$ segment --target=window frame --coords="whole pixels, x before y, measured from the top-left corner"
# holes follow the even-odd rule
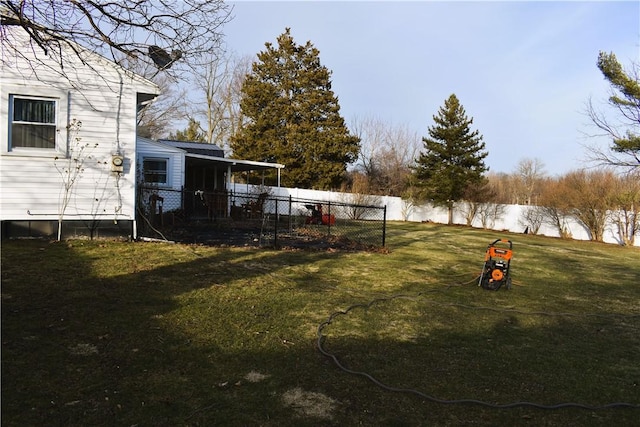
[[[61,157],[66,158],[68,154],[68,133],[70,92],[52,87],[16,85],[4,85],[0,86],[0,117],[3,124],[0,134],[0,154],[10,156],[41,157]],[[19,147],[12,146],[11,137],[13,118],[13,101],[15,97],[20,98],[42,99],[56,102],[55,119],[55,148]]]
[[[153,185],[164,188],[171,188],[171,157],[153,156],[143,156],[141,161],[141,165],[142,179],[144,184]],[[165,173],[165,182],[161,182],[155,181],[151,182],[146,180],[147,173],[145,167],[145,163],[146,161],[164,162],[166,166]],[[155,175],[161,175],[160,173]]]
[[[13,94],[9,94],[9,126],[8,147],[9,151],[20,150],[39,150],[56,151],[58,143],[56,136],[58,132],[59,100],[58,98],[25,95]],[[33,147],[20,145],[20,146],[14,145],[13,136],[13,128],[15,124],[24,125],[49,127],[53,127],[54,136],[53,147]],[[52,123],[39,122],[33,121],[18,121],[14,120],[15,107],[16,99],[20,100],[52,102],[54,104],[53,113],[54,115]]]

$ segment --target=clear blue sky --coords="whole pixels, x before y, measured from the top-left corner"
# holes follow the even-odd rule
[[[421,136],[426,136],[434,115],[451,93],[455,93],[484,139],[489,155],[485,161],[494,172],[512,172],[521,158],[540,158],[551,176],[586,166],[584,144],[607,144],[606,140],[585,138],[584,132],[595,133],[583,111],[589,98],[603,103],[608,96],[609,86],[596,66],[598,51],[614,52],[625,67],[640,60],[640,1],[566,2],[411,1],[407,2],[321,1],[239,1],[232,2],[234,19],[224,27],[227,46],[237,54],[255,56],[289,27],[296,44],[303,44],[309,41],[319,50],[321,63],[332,71],[333,91],[338,97],[342,115],[348,123],[357,118],[376,117],[395,125],[407,125]]]

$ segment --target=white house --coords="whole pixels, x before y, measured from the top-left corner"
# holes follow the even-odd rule
[[[105,235],[114,233],[135,236],[137,164],[136,141],[137,112],[160,93],[157,85],[92,52],[75,45],[76,51],[64,44],[58,58],[53,57],[31,41],[26,33],[18,27],[4,27],[2,31],[2,46],[0,67],[0,216],[3,236],[26,236],[55,235],[58,230],[58,219],[63,218],[62,232],[66,236],[77,234]],[[18,53],[8,45],[18,46]]]

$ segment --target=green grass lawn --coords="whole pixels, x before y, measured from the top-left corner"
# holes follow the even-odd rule
[[[391,223],[388,228],[389,253],[284,251],[108,241],[74,241],[59,243],[31,240],[2,242],[2,426],[76,425],[151,426],[294,426],[365,425],[398,426],[483,425],[634,426],[640,423],[640,249],[430,224]],[[512,290],[487,291],[475,286],[487,245],[498,237],[513,240]],[[501,409],[494,406],[523,402],[549,406],[566,403],[597,406],[620,402],[637,407],[542,409],[527,405]],[[389,391],[361,375],[348,374],[318,349],[318,343],[347,369],[366,373],[386,386],[408,392]],[[450,402],[475,399],[485,404]]]

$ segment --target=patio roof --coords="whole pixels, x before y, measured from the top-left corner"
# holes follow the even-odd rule
[[[161,139],[157,142],[167,145],[184,150],[188,153],[196,154],[200,154],[208,156],[217,157],[224,157],[224,151],[218,145],[214,144],[199,142],[181,141],[165,139]]]
[[[214,165],[226,168],[230,168],[231,172],[236,172],[253,171],[273,169],[279,170],[285,168],[284,164],[262,162],[227,158],[197,154],[187,152],[185,155],[186,158],[194,159],[196,163],[200,163],[200,162],[209,164],[213,163]]]
[[[228,180],[233,172],[263,171],[271,169],[275,169],[277,174],[278,187],[280,184],[280,170],[286,167],[282,164],[255,161],[225,158],[223,150],[218,145],[199,142],[177,141],[173,140],[161,139],[157,143],[183,151],[186,159],[193,165],[200,166],[211,166],[225,170],[229,172]]]
[[[159,143],[183,150],[185,153],[185,157],[193,159],[195,164],[204,164],[217,166],[227,168],[231,167],[231,172],[239,172],[275,169],[279,170],[286,166],[281,164],[255,161],[225,158],[223,149],[214,144],[199,142],[180,141],[165,139],[159,139]]]

